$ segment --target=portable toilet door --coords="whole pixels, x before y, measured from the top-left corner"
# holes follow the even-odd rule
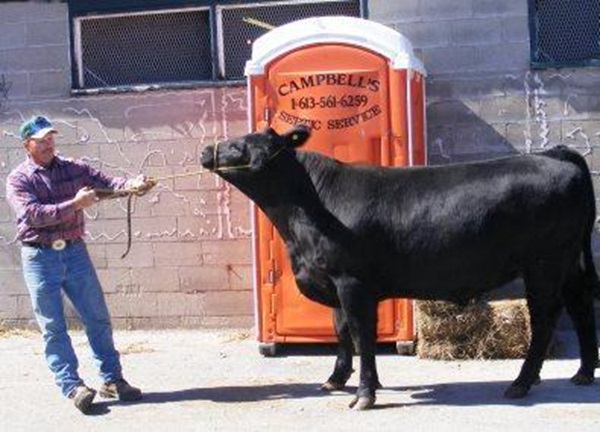
[[[247,64],[250,130],[255,131],[271,127],[280,133],[298,124],[308,124],[313,134],[304,149],[323,153],[345,162],[389,166],[422,165],[426,163],[424,98],[425,92],[425,68],[414,55],[410,42],[399,33],[385,26],[364,19],[345,17],[320,17],[297,21],[274,29],[254,42],[251,60]],[[272,356],[278,343],[331,342],[336,340],[332,310],[303,297],[297,288],[283,241],[270,222],[258,208],[254,206],[253,223],[255,312],[261,353]],[[380,303],[378,311],[378,342],[396,342],[398,350],[413,350],[414,334],[412,301],[404,299],[392,299]]]

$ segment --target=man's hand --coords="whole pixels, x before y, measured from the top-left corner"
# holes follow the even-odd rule
[[[135,179],[131,179],[127,181],[125,185],[125,189],[130,189],[135,190],[136,194],[141,196],[145,194],[157,184],[156,180],[152,179],[140,174]]]
[[[91,188],[86,186],[82,188],[78,191],[73,199],[73,203],[76,210],[84,209],[93,205],[99,200],[97,196],[95,191]]]

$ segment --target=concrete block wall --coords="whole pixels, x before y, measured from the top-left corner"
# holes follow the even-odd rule
[[[126,247],[126,199],[105,201],[86,211],[87,242],[105,291],[115,325],[127,328],[176,326],[249,325],[252,321],[252,277],[250,204],[245,197],[212,174],[204,173],[171,180],[163,180],[147,195],[135,199],[132,222],[133,245],[128,257],[120,259]],[[9,102],[9,109],[0,116],[3,133],[0,155],[0,213],[0,319],[25,324],[32,318],[20,272],[19,247],[16,241],[13,217],[5,200],[5,178],[9,171],[24,158],[22,146],[14,136],[20,122],[31,115],[41,113],[53,119],[61,134],[57,138],[57,147],[62,154],[86,159],[109,175],[130,177],[142,173],[156,178],[199,171],[199,153],[206,144],[230,135],[230,129],[246,130],[245,105],[238,108],[241,112],[224,111],[225,101],[234,98],[245,102],[245,91],[241,89],[207,89],[179,93],[171,92],[78,98],[63,97],[39,102]]]
[[[599,145],[598,124],[600,117],[598,99],[600,72],[597,68],[585,68],[533,70],[529,67],[530,49],[527,0],[492,1],[488,0],[447,2],[443,0],[410,0],[399,2],[371,0],[369,4],[370,17],[399,31],[410,39],[427,68],[427,114],[430,163],[437,164],[493,157],[509,153],[534,151],[557,144],[564,144],[578,149],[585,154],[593,170],[597,171],[595,153]]]
[[[57,145],[63,154],[87,159],[110,174],[164,176],[196,170],[200,150],[215,139],[240,135],[246,131],[246,87],[175,90],[92,96],[71,96],[67,6],[58,2],[7,2],[0,4],[0,272],[0,323],[26,325],[32,322],[31,306],[21,277],[19,253],[12,216],[4,197],[6,175],[25,155],[15,134],[22,120],[38,112],[53,118],[61,132]],[[369,0],[370,18],[396,29],[409,38],[427,67],[427,111],[429,163],[441,164],[537,150],[560,143],[575,147],[587,156],[600,194],[598,145],[600,138],[600,72],[593,68],[530,70],[527,2],[523,0],[454,0],[404,0],[400,2]],[[131,328],[147,327],[251,325],[253,319],[250,203],[237,191],[210,174],[162,181],[154,191],[136,201],[133,217],[133,249],[125,260],[119,258],[125,249],[125,203],[121,200],[105,202],[87,212],[88,244],[100,275],[116,326]]]
[[[71,96],[67,7],[62,3],[16,2],[0,5],[0,114],[0,324],[25,326],[34,325],[29,298],[21,276],[20,248],[15,239],[16,232],[12,213],[5,199],[5,180],[8,172],[26,157],[17,135],[19,123],[35,114],[43,114],[53,119],[58,130],[57,147],[62,155],[84,158],[108,174],[119,176],[134,176],[140,173],[156,177],[199,171],[199,155],[204,146],[218,139],[243,133],[247,131],[245,87],[172,90],[90,96]],[[86,210],[87,243],[103,286],[115,326],[125,328],[251,326],[253,321],[250,203],[245,197],[211,173],[160,181],[150,194],[136,199],[132,218],[133,246],[126,259],[119,259],[126,247],[126,201],[122,199],[107,201]],[[68,316],[75,317],[74,309],[67,303]]]

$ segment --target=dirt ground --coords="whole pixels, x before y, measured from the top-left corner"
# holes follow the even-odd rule
[[[44,363],[39,334],[0,336],[0,431],[128,431],[278,431],[496,431],[598,431],[600,427],[600,384],[576,388],[567,380],[578,368],[574,338],[569,332],[558,335],[565,347],[562,358],[547,361],[542,374],[542,384],[535,387],[525,400],[509,401],[502,398],[503,391],[520,370],[521,360],[444,362],[399,356],[390,347],[382,347],[378,356],[379,376],[385,388],[379,391],[376,409],[357,413],[347,408],[357,384],[357,373],[349,381],[349,392],[321,393],[318,388],[331,372],[334,360],[332,346],[285,346],[277,357],[267,358],[261,356],[251,330],[192,331],[118,331],[115,335],[127,379],[145,390],[144,400],[134,403],[123,403],[97,398],[92,415],[84,416],[75,409],[70,401],[61,397]],[[72,335],[80,360],[80,372],[88,384],[97,388],[100,383],[83,334],[75,331]]]

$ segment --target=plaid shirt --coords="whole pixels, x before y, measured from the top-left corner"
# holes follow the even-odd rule
[[[7,200],[17,215],[17,238],[23,242],[33,242],[49,245],[57,239],[73,240],[81,238],[84,234],[84,217],[83,210],[75,210],[72,200],[80,189],[84,187],[119,189],[125,186],[126,178],[113,178],[105,175],[83,162],[56,156],[48,167],[38,166],[29,158],[14,169],[8,176],[6,194]]]

